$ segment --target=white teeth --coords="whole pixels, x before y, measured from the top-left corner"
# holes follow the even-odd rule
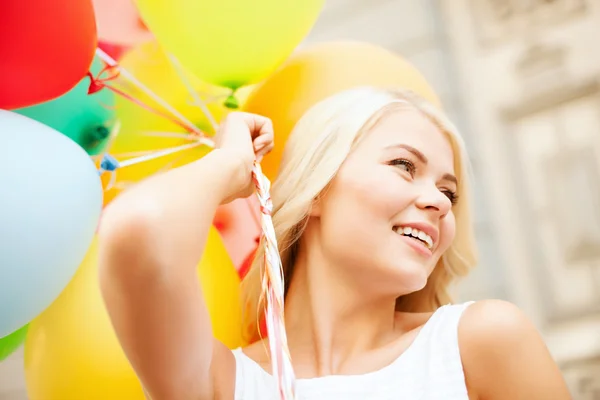
[[[430,249],[433,247],[433,241],[431,237],[424,232],[414,228],[408,227],[399,227],[395,229],[397,233],[402,235],[409,236],[419,239]]]

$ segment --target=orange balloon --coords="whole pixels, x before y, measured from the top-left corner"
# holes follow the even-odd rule
[[[275,149],[263,159],[261,165],[264,173],[271,179],[275,178],[281,159],[285,143],[293,127],[303,114],[314,104],[338,92],[358,86],[401,87],[411,90],[440,107],[440,101],[434,91],[420,72],[403,58],[378,46],[362,42],[344,41],[318,44],[306,48],[291,56],[283,66],[255,89],[250,95],[243,108],[245,111],[264,115],[272,119],[275,132]]]

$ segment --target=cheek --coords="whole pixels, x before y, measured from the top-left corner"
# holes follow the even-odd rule
[[[402,188],[396,181],[390,178],[388,171],[374,170],[364,171],[356,172],[351,176],[341,177],[339,184],[346,201],[354,203],[354,207],[361,217],[367,223],[373,221],[373,218],[387,220],[397,213],[402,198],[406,196],[406,188]]]
[[[451,212],[440,222],[440,244],[437,251],[441,254],[447,250],[450,246],[455,238],[456,232],[456,223],[454,214]]]
[[[323,238],[328,249],[335,252],[343,251],[345,255],[356,260],[361,259],[364,251],[370,258],[381,242],[381,235],[389,230],[389,220],[397,211],[397,204],[394,200],[395,195],[388,184],[384,184],[380,179],[370,177],[360,172],[350,175],[339,175],[326,194],[326,201],[322,202],[321,223],[323,231]]]

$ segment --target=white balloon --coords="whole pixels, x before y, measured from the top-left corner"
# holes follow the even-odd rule
[[[9,111],[0,110],[0,338],[7,335],[29,322],[48,306],[60,293],[70,281],[89,248],[96,230],[102,209],[102,185],[94,163],[86,152],[74,141],[42,123]]]

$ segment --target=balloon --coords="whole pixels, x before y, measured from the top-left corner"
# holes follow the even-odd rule
[[[254,244],[254,249],[249,253],[243,261],[238,269],[238,273],[242,281],[247,274],[251,267],[258,249],[258,245],[260,244],[260,237],[256,237],[254,240],[255,246]]]
[[[124,354],[114,333],[99,290],[97,262],[97,240],[94,240],[85,258],[72,280],[54,303],[30,323],[29,333],[26,339],[24,355],[26,384],[29,400],[102,400],[106,399],[125,400],[144,400],[143,390],[127,359]]]
[[[60,293],[71,279],[91,243],[100,215],[102,203],[102,189],[96,168],[88,155],[73,141],[45,125],[13,112],[0,110],[0,158],[3,166],[0,170],[1,193],[0,200],[0,226],[3,232],[0,244],[0,338],[23,326],[47,307]]]
[[[114,106],[114,95],[110,90],[105,88],[95,93],[88,95],[90,81],[89,77],[84,77],[77,86],[57,99],[30,107],[15,110],[13,111],[41,122],[62,133],[76,142],[89,154],[96,155],[104,151],[109,139],[109,134],[115,119]],[[96,58],[91,69],[95,77],[105,66],[100,59]]]
[[[358,86],[369,85],[383,87],[403,87],[419,94],[435,104],[440,105],[438,98],[421,73],[404,59],[380,47],[361,42],[343,41],[313,45],[297,52],[277,71],[264,82],[256,87],[246,102],[242,110],[269,116],[273,121],[275,136],[275,149],[265,157],[261,163],[262,170],[270,179],[274,179],[277,173],[286,140],[293,127],[303,114],[313,105],[323,99],[338,92]]]
[[[31,400],[144,400],[142,388],[121,347],[114,332],[99,291],[97,256],[97,241],[95,240],[74,278],[56,301],[31,323],[25,344],[25,373],[28,395]],[[241,338],[241,310],[239,298],[239,279],[215,229],[211,227],[205,252],[198,268],[204,294],[211,318],[215,336],[232,349],[243,344]]]
[[[208,0],[204,1],[192,0],[136,0],[141,16],[160,43],[201,79],[207,82],[234,89],[264,79],[287,58],[308,33],[315,22],[323,6],[324,0],[297,0],[293,1],[273,0]]]
[[[3,0],[0,13],[0,105],[0,109],[9,109],[23,107],[50,100],[65,93],[75,86],[86,74],[92,61],[97,42],[94,12],[91,0],[29,0],[25,1],[13,0]]]
[[[0,339],[0,361],[4,360],[20,347],[20,345],[24,342],[26,334],[28,329],[28,325],[26,325],[14,332]]]
[[[212,134],[214,130],[199,106],[193,104],[191,96],[177,71],[156,42],[148,42],[141,45],[126,53],[119,64],[159,96],[207,134]],[[110,149],[110,153],[121,159],[125,155],[171,148],[192,143],[184,128],[122,97],[116,97],[116,112],[121,124],[121,128]],[[200,146],[193,149],[176,153],[117,170],[117,184],[105,192],[105,204],[109,203],[121,190],[138,181],[161,171],[187,164],[204,156],[210,149],[205,146]],[[194,90],[207,104],[208,109],[218,122],[228,111],[222,103],[229,93],[226,89],[203,83],[185,71],[186,77]],[[144,103],[164,112],[162,108],[139,89],[131,85],[126,85],[126,92]],[[238,98],[242,103],[250,90],[238,92]],[[152,136],[152,132],[162,132],[162,136]],[[108,177],[103,178],[108,184]]]
[[[238,274],[231,261],[219,234],[215,227],[210,228],[205,253],[198,267],[198,271],[205,299],[211,319],[214,336],[230,348],[236,348],[245,344],[242,340],[242,320],[240,296],[240,280]]]
[[[242,266],[249,253],[253,253],[256,247],[256,238],[260,237],[261,231],[259,211],[260,207],[254,195],[246,199],[238,199],[230,203],[220,206],[217,210],[213,223],[218,230],[229,255],[238,272]]]
[[[124,53],[128,50],[127,46],[117,44],[101,41],[98,42],[98,47],[115,60],[120,60]]]
[[[92,0],[95,12],[99,40],[110,43],[129,46],[148,41],[154,39],[151,33],[140,19],[137,9],[131,0]]]

